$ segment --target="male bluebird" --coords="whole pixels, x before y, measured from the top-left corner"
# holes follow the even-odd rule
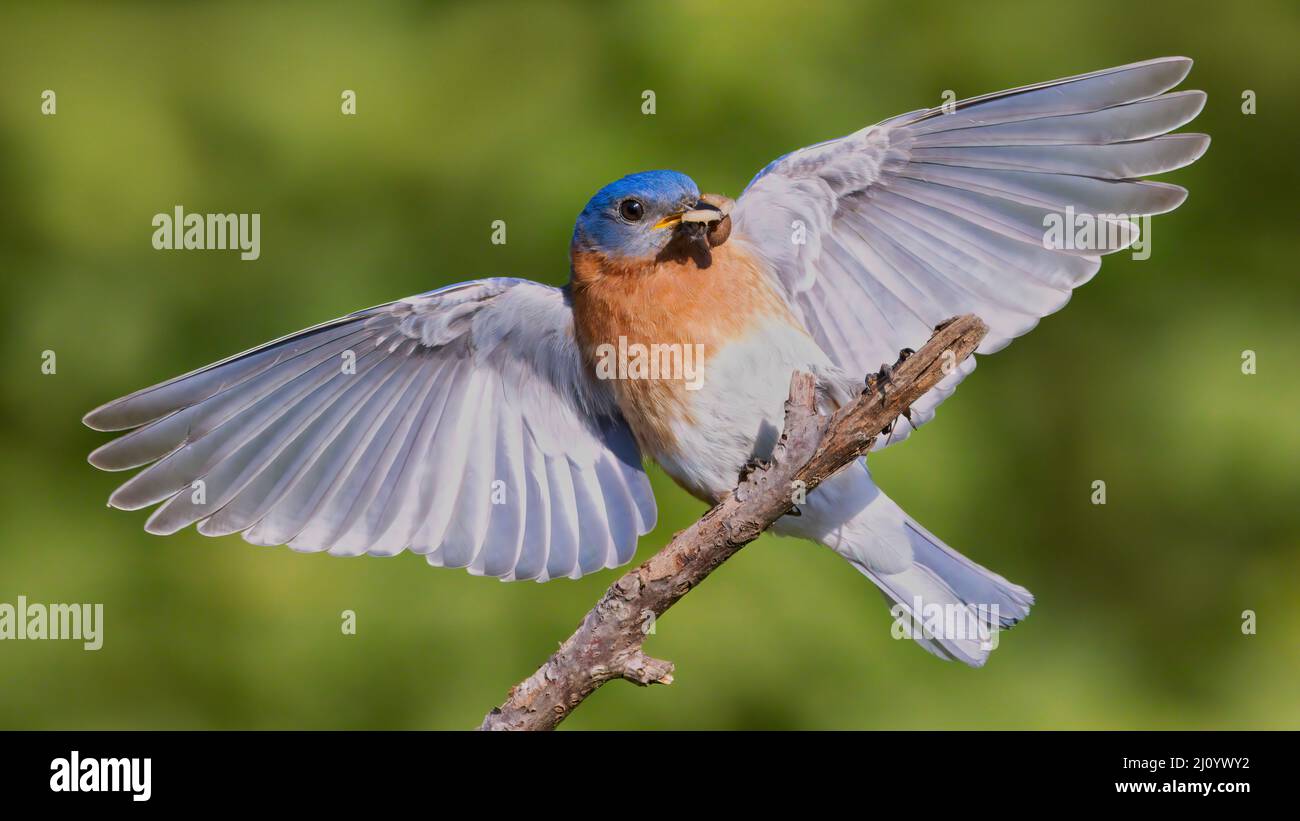
[[[993,353],[1061,307],[1100,267],[1099,257],[1137,239],[1130,217],[1167,212],[1185,200],[1184,188],[1136,179],[1186,166],[1206,151],[1206,135],[1166,133],[1194,119],[1206,100],[1202,91],[1167,92],[1186,76],[1192,61],[1168,57],[920,110],[781,157],[758,174],[737,201],[702,196],[693,180],[672,170],[632,174],[599,190],[577,219],[566,288],[501,277],[463,283],[344,316],[107,404],[84,417],[94,430],[131,431],[94,451],[89,462],[107,471],[147,466],[111,494],[110,505],[131,510],[160,503],[145,528],[166,535],[195,522],[205,536],[240,532],[252,543],[342,555],[419,553],[430,563],[510,580],[573,577],[627,562],[657,514],[641,459],[650,457],[691,494],[711,503],[733,489],[746,465],[769,455],[780,432],[792,371],[814,373],[827,410],[850,400],[862,390],[862,376],[950,316],[975,312],[990,326],[978,353]],[[950,606],[976,613],[983,628],[1008,627],[1028,614],[1032,594],[948,548],[878,490],[862,460],[823,483],[773,529],[828,545],[874,582],[895,606]],[[646,350],[701,350],[703,379],[689,385],[681,373],[601,370],[611,351]],[[980,666],[990,651],[982,637],[938,630],[912,636],[940,656]],[[924,396],[876,449],[906,438],[975,366],[970,358]],[[1051,240],[1047,228],[1063,214],[1093,220],[1093,232]]]

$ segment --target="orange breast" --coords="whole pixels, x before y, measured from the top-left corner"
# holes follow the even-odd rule
[[[781,297],[776,293],[742,241],[734,240],[713,249],[713,264],[703,270],[690,261],[621,265],[592,252],[574,255],[572,287],[576,338],[588,364],[595,372],[600,346],[692,345],[705,361],[729,342],[746,334],[761,319],[780,315],[797,325]],[[672,427],[679,422],[692,423],[687,383],[683,378],[618,378],[611,380],[620,408],[646,454],[652,455],[676,450]]]

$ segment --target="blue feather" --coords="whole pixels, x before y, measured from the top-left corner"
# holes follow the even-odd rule
[[[575,250],[599,252],[610,258],[627,259],[652,259],[669,240],[671,232],[653,228],[661,218],[690,209],[698,201],[700,194],[695,182],[682,173],[669,170],[655,170],[628,175],[603,187],[590,200],[577,219],[573,240]],[[643,205],[644,215],[639,221],[631,222],[620,216],[619,207],[627,199],[635,199]]]

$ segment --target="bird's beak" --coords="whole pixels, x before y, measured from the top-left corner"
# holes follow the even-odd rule
[[[721,221],[728,217],[733,203],[730,199],[716,195],[710,195],[706,194],[689,209],[667,215],[661,219],[654,225],[654,229],[663,229],[675,227],[683,223],[701,223],[707,226]]]

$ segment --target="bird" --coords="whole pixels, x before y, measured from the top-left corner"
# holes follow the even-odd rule
[[[1100,269],[1100,258],[1137,240],[1134,218],[1170,212],[1187,198],[1186,188],[1143,178],[1187,166],[1207,151],[1208,135],[1172,132],[1194,119],[1206,102],[1203,91],[1171,91],[1190,73],[1191,59],[1169,56],[920,109],[781,156],[761,170],[735,199],[703,192],[684,172],[661,170],[630,174],[599,189],[577,216],[564,287],[504,276],[464,282],[345,315],[105,404],[83,417],[91,429],[124,433],[90,453],[89,463],[108,472],[143,468],[113,491],[108,505],[130,511],[157,505],[144,526],[152,534],[172,534],[192,524],[207,537],[239,533],[250,543],[344,556],[416,553],[429,563],[508,581],[574,578],[627,563],[658,515],[645,466],[651,460],[684,489],[707,504],[724,499],[750,464],[769,458],[780,434],[791,375],[800,370],[817,378],[819,407],[828,413],[869,390],[870,375],[948,317],[974,312],[990,329],[975,354],[992,354],[1057,310]],[[771,530],[826,545],[872,582],[893,608],[955,607],[988,631],[1008,628],[1026,617],[1035,599],[1029,591],[964,556],[912,519],[874,483],[864,456],[814,489]],[[916,402],[868,452],[904,442],[974,368],[971,356]],[[923,628],[909,637],[938,657],[982,667],[992,650],[986,635]],[[669,366],[656,373],[607,367],[612,352],[657,349],[700,353],[695,384]],[[1112,248],[1046,242],[1045,225],[1065,212],[1120,232]]]

